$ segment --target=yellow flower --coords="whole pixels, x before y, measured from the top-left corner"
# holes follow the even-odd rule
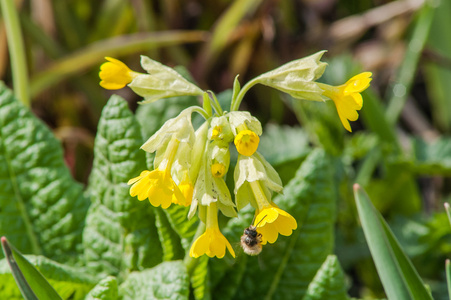
[[[262,244],[273,243],[277,240],[279,234],[286,236],[291,235],[293,230],[297,229],[297,222],[291,215],[279,208],[274,204],[267,200],[267,189],[261,185],[260,181],[254,181],[249,183],[250,187],[255,198],[255,203],[257,207],[254,224],[257,228],[257,231],[262,234]]]
[[[169,207],[175,198],[180,203],[186,202],[183,194],[172,179],[170,172],[166,169],[163,170],[157,169],[152,171],[145,170],[137,177],[133,178],[128,181],[128,185],[132,185],[130,189],[130,194],[132,197],[137,196],[140,201],[148,198],[151,204],[156,207],[160,206],[165,209]]]
[[[187,173],[186,171],[184,178],[180,184],[178,186],[183,196],[183,202],[180,202],[175,193],[172,196],[172,202],[179,205],[188,206],[191,204],[193,196],[193,186],[191,182]]]
[[[357,110],[361,109],[363,105],[363,100],[360,93],[369,87],[371,80],[372,72],[363,72],[349,79],[345,84],[338,86],[331,86],[326,84],[318,83],[319,86],[324,90],[323,95],[333,100],[335,104],[339,117],[344,127],[350,132],[352,131],[348,120],[355,121],[358,119],[358,115]]]
[[[211,172],[214,177],[220,178],[224,176],[226,172],[226,167],[224,164],[218,163],[213,163],[211,167]]]
[[[268,203],[270,204],[257,211],[255,219],[254,226],[257,226],[259,233],[262,234],[262,244],[270,243],[274,243],[277,239],[279,234],[286,236],[291,235],[293,230],[297,229],[297,223],[295,219],[291,215],[279,208],[273,203]]]
[[[197,258],[205,254],[210,257],[215,257],[221,258],[225,257],[226,247],[234,258],[235,257],[235,253],[231,245],[228,241],[220,231],[218,225],[218,213],[217,204],[213,201],[207,208],[206,225],[206,229],[204,233],[200,236],[196,240],[191,247],[190,252],[191,257]]]
[[[259,136],[254,132],[250,130],[241,130],[236,136],[234,140],[234,143],[238,152],[239,153],[246,156],[250,156],[255,153],[258,147],[259,143]]]
[[[109,57],[104,57],[108,62],[103,63],[100,68],[99,76],[101,80],[100,85],[101,86],[106,89],[113,90],[120,89],[124,87],[134,79],[139,73],[132,71],[122,62],[116,59]]]

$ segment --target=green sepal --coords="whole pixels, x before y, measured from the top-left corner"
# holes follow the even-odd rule
[[[327,63],[321,62],[320,60],[322,56],[326,51],[323,50],[309,56],[289,62],[282,66],[259,76],[251,81],[258,83],[277,89],[286,93],[297,99],[302,99],[316,101],[324,101],[322,94],[323,91],[314,81],[321,77],[325,70]]]
[[[145,56],[141,56],[141,65],[149,74],[141,74],[136,76],[128,86],[137,94],[145,98],[140,104],[150,103],[163,98],[187,95],[203,95],[203,90],[188,81],[173,69],[166,66]]]
[[[233,104],[241,89],[241,87],[240,83],[238,79],[239,75],[236,75],[235,79],[234,79],[232,95],[231,106],[233,106]]]

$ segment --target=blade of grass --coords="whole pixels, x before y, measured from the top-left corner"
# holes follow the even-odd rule
[[[1,240],[2,247],[14,278],[23,296],[27,300],[36,300],[40,299],[57,300],[62,299],[44,277],[28,260],[24,258],[20,252],[7,241],[6,237],[2,237]]]
[[[53,85],[57,84],[61,81],[76,73],[80,72],[101,62],[105,56],[109,56],[116,57],[147,50],[153,48],[163,47],[185,43],[191,43],[204,41],[206,37],[206,32],[202,31],[167,31],[165,32],[139,34],[135,34],[117,37],[94,43],[75,53],[58,61],[46,70],[38,74],[32,78],[31,87],[31,93],[34,96]]]
[[[382,283],[389,299],[422,299],[433,299],[424,286],[424,284],[408,258],[401,249],[398,242],[391,231],[388,226],[374,207],[364,190],[356,183],[354,186],[354,194],[359,216],[365,236]]]
[[[391,248],[400,267],[400,270],[410,292],[410,293],[415,296],[411,299],[429,299],[433,300],[430,294],[426,288],[424,283],[421,279],[418,273],[410,260],[404,252],[396,238],[386,222],[378,212],[378,216],[382,225],[389,242]]]
[[[4,21],[7,34],[7,38],[10,58],[11,58],[11,63],[14,91],[16,96],[25,106],[30,107],[30,97],[28,77],[28,73],[25,56],[25,51],[18,14],[14,0],[0,0],[2,14]]]
[[[451,264],[449,259],[447,259],[445,265],[446,273],[447,283],[449,299],[451,300]]]
[[[391,124],[395,124],[403,108],[412,85],[416,72],[420,56],[426,43],[433,19],[435,7],[432,0],[427,0],[419,12],[419,15],[417,20],[405,54],[405,57],[398,72],[396,80],[389,90],[389,101],[386,113],[387,120]]]
[[[445,201],[444,205],[447,216],[450,223],[451,226],[451,220],[450,205],[446,202]]]

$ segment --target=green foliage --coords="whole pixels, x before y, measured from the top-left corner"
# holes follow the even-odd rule
[[[275,245],[265,245],[261,254],[257,257],[251,257],[237,261],[231,270],[223,276],[223,280],[231,277],[230,272],[234,273],[243,268],[235,265],[245,264],[244,273],[239,275],[242,280],[233,299],[245,299],[251,297],[271,297],[275,299],[289,299],[302,297],[305,293],[310,282],[328,255],[332,253],[334,243],[333,232],[333,225],[335,218],[335,202],[334,187],[331,166],[332,159],[323,151],[315,150],[308,156],[295,176],[284,189],[284,194],[275,198],[273,202],[288,212],[298,220],[298,229],[289,237],[279,237]],[[248,214],[246,218],[230,220],[228,228],[230,232],[230,240],[238,240],[244,229],[251,223],[252,217]],[[216,299],[228,299],[227,294],[214,293]],[[222,281],[218,283],[218,287],[221,291]]]
[[[30,256],[24,257],[11,245],[2,243],[5,251],[9,257],[0,261],[0,290],[3,297],[10,299],[22,299],[21,290],[23,295],[31,295],[28,299],[66,299],[71,296],[74,299],[84,299],[84,297],[92,287],[97,280],[95,276],[87,274],[85,268],[67,266],[48,259],[42,256]],[[20,291],[13,279],[15,278],[19,285]],[[11,269],[7,265],[11,264]],[[11,273],[12,270],[14,278]]]
[[[162,252],[160,244],[156,240],[155,214],[147,201],[140,202],[130,196],[127,181],[131,178],[138,176],[145,168],[145,153],[139,148],[143,142],[139,124],[128,108],[126,102],[118,96],[113,96],[103,110],[98,130],[94,152],[95,157],[88,190],[91,196],[92,204],[88,212],[85,230],[83,236],[83,241],[85,248],[85,258],[88,265],[94,270],[111,275],[117,275],[121,273],[154,266],[162,260]]]
[[[354,185],[354,191],[360,220],[371,252],[381,279],[388,297],[395,299],[432,299],[432,297],[419,276],[408,257],[405,254],[387,224],[376,210],[365,192],[357,185]]]
[[[181,261],[175,261],[173,262],[164,262],[153,268],[138,272],[131,273],[119,288],[119,293],[122,299],[188,299],[189,297],[189,278],[184,265]]]
[[[349,299],[346,292],[346,283],[343,271],[336,256],[334,255],[329,255],[321,267],[316,274],[314,278],[309,285],[308,289],[305,296],[304,295],[303,300],[326,299],[332,300],[337,299],[344,300]]]
[[[14,98],[12,92],[6,88],[4,84],[0,82],[0,157],[0,185],[0,235],[5,235],[22,253],[41,255],[63,262],[74,261],[76,256],[81,253],[81,235],[84,225],[84,221],[89,201],[83,194],[83,187],[74,181],[63,160],[63,152],[60,144],[53,135],[51,131],[26,108]]]
[[[103,279],[86,295],[85,300],[114,300],[118,299],[118,287],[117,280],[114,276],[109,276],[104,279]]]

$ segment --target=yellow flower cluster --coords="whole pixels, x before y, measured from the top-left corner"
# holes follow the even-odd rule
[[[235,251],[229,242],[221,232],[218,223],[218,211],[228,217],[237,217],[237,212],[249,204],[255,208],[254,223],[247,230],[257,230],[258,244],[275,243],[279,235],[289,236],[297,227],[297,220],[272,202],[272,193],[281,193],[283,189],[281,179],[275,170],[257,150],[262,132],[262,127],[259,121],[248,112],[238,111],[238,107],[245,92],[250,86],[240,90],[239,83],[233,97],[230,112],[224,112],[213,95],[211,107],[205,107],[205,103],[211,103],[208,94],[183,78],[173,70],[143,56],[140,64],[150,74],[143,74],[132,71],[122,62],[108,57],[99,74],[101,79],[100,85],[107,89],[119,89],[127,85],[148,102],[163,98],[181,95],[204,95],[204,108],[197,106],[187,108],[176,117],[168,121],[142,145],[141,149],[150,153],[155,153],[154,170],[145,170],[138,176],[129,180],[130,195],[141,201],[147,199],[154,206],[166,209],[173,204],[185,206],[190,206],[188,217],[193,217],[197,211],[200,219],[205,226],[205,231],[192,244],[189,255],[195,258],[204,255],[221,258],[225,256],[227,250],[235,258]],[[367,72],[354,76],[344,84],[339,86],[332,86],[314,81],[322,75],[326,65],[319,60],[324,52],[319,52],[309,57],[291,62],[281,67],[258,77],[248,84],[264,84],[288,93],[294,97],[315,101],[322,101],[327,97],[334,101],[341,122],[347,130],[351,131],[349,121],[356,121],[363,102],[360,93],[368,87],[371,80],[371,73]],[[233,199],[224,179],[228,175],[231,145],[235,145],[238,156],[233,175],[234,181]],[[201,114],[206,121],[195,130],[191,121],[191,115],[195,112]],[[250,251],[245,253],[259,253]]]

